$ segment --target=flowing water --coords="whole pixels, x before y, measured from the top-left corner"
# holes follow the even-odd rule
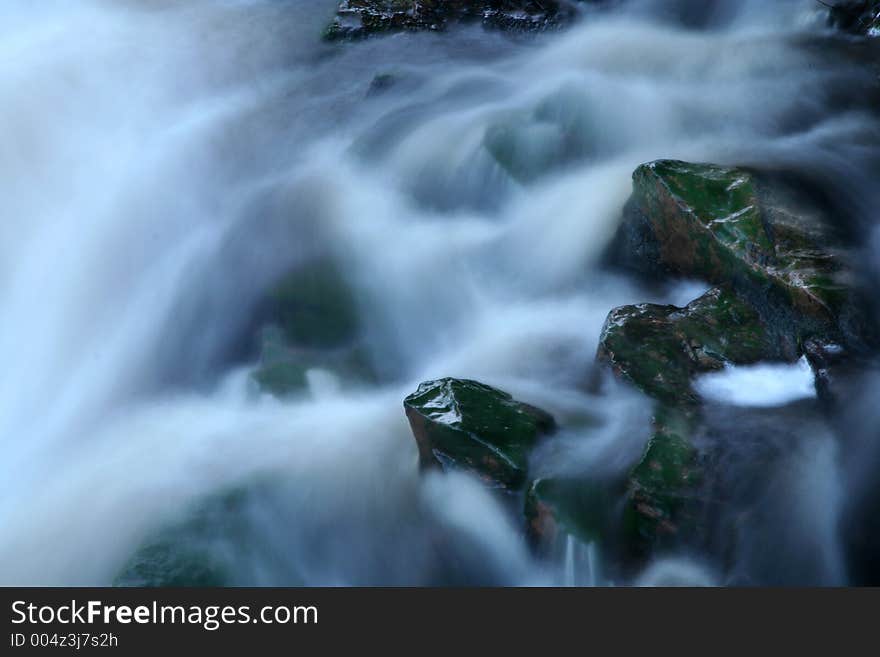
[[[608,584],[593,546],[578,546],[559,564],[534,559],[504,504],[464,474],[418,476],[417,454],[400,402],[420,381],[445,375],[479,379],[553,412],[562,423],[561,452],[544,467],[623,470],[640,454],[649,407],[624,389],[593,396],[583,390],[608,309],[628,302],[693,299],[699,282],[651,290],[601,267],[601,253],[615,230],[635,166],[659,157],[797,169],[821,184],[844,220],[868,239],[876,197],[877,123],[859,100],[866,73],[824,26],[822,8],[812,1],[624,1],[608,11],[586,9],[583,20],[567,31],[522,38],[464,25],[439,34],[400,34],[344,45],[319,40],[336,0],[5,0],[0,6],[0,210],[0,363],[0,584],[110,584],[142,543],[208,498],[242,487],[248,490],[232,539],[221,521],[212,547],[239,584]],[[765,511],[747,525],[732,565],[712,554],[680,554],[652,565],[637,583],[845,583],[850,576],[840,529],[846,501],[871,487],[861,457],[842,458],[834,431],[811,412],[777,408],[750,429],[720,401],[715,423],[732,471],[756,460],[769,464],[742,495]],[[325,372],[311,372],[309,389],[283,402],[258,392],[249,376],[257,356],[247,341],[258,301],[279,274],[315,252],[333,254],[354,293],[377,383],[353,386]],[[485,137],[500,129],[514,131],[513,178],[491,158]],[[564,129],[589,145],[558,167],[547,167]],[[855,453],[872,453],[869,421],[853,441]],[[585,411],[603,419],[587,436],[576,427]],[[747,385],[779,387],[775,374],[756,372]],[[868,384],[858,413],[875,413]]]

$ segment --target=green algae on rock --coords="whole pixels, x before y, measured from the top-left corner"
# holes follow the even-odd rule
[[[343,0],[337,10],[336,16],[324,33],[324,38],[329,40],[362,38],[386,32],[406,30],[412,31],[443,30],[451,21],[481,21],[485,26],[512,31],[533,31],[557,27],[570,21],[575,14],[574,6],[561,0]]]
[[[261,337],[261,346],[259,363],[251,375],[262,391],[270,393],[278,397],[285,397],[304,390],[308,384],[308,371],[313,370],[322,370],[327,371],[338,377],[341,381],[372,382],[376,378],[367,354],[363,346],[357,342],[330,349],[305,348],[292,345],[288,342],[283,331],[274,324],[264,328]]]
[[[679,511],[698,475],[695,466],[696,452],[690,439],[698,420],[700,400],[691,383],[697,375],[720,369],[727,363],[744,365],[766,360],[779,360],[782,353],[756,311],[729,287],[715,287],[683,308],[667,305],[643,304],[622,307],[611,311],[601,334],[597,358],[599,362],[608,365],[618,376],[636,387],[656,401],[653,434],[642,457],[629,476],[629,501],[624,514],[624,531],[629,535],[627,542],[633,552],[646,552],[650,544],[664,535],[676,535],[681,519]]]
[[[559,535],[572,535],[585,542],[599,541],[608,536],[613,521],[612,516],[616,495],[616,487],[609,482],[595,480],[587,476],[562,476],[535,479],[529,486],[526,494],[524,508],[528,537],[539,550],[551,549],[559,544]]]
[[[326,257],[298,267],[288,273],[274,285],[269,295],[269,321],[280,326],[290,344],[301,346],[322,348],[335,347],[348,343],[356,337],[358,332],[358,313],[353,295],[338,266],[331,258]]]
[[[832,236],[819,222],[809,221],[797,212],[777,205],[773,190],[753,173],[744,169],[662,160],[640,166],[634,173],[634,189],[622,231],[624,247],[645,266],[654,267],[678,275],[703,279],[715,284],[729,284],[751,298],[753,303],[763,300],[778,309],[786,309],[798,341],[835,330],[837,319],[850,300],[848,273]]]
[[[515,400],[507,393],[475,381],[449,378],[422,383],[416,392],[404,399],[404,407],[419,449],[420,459],[423,467],[435,465],[463,468],[474,472],[493,485],[513,490],[522,487],[526,480],[529,452],[541,436],[554,430],[555,422],[552,416],[542,410]]]
[[[621,307],[611,311],[601,332],[597,357],[600,363],[607,364],[615,373],[658,401],[671,406],[698,404],[699,400],[690,383],[697,374],[719,369],[726,363],[749,364],[768,359],[779,359],[782,355],[771,339],[766,327],[754,309],[731,289],[717,286],[683,308],[670,305],[642,304]]]

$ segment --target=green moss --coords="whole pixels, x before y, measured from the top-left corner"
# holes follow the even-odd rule
[[[880,28],[880,0],[844,0],[834,5],[830,10],[830,20],[831,24],[854,34],[876,36]]]
[[[634,174],[633,203],[642,222],[646,219],[661,265],[679,275],[699,278],[718,284],[731,284],[747,294],[783,299],[812,324],[818,321],[831,325],[840,305],[847,300],[844,287],[834,282],[841,266],[826,235],[816,234],[813,227],[791,215],[787,224],[778,219],[786,213],[770,213],[765,195],[754,174],[742,169],[663,160],[640,166]]]
[[[553,545],[560,532],[575,536],[585,542],[600,541],[608,532],[614,506],[613,487],[585,476],[538,478],[529,486],[525,500],[524,513],[531,538],[545,545]]]
[[[641,459],[630,473],[628,480],[628,499],[623,518],[625,543],[634,554],[645,554],[659,541],[677,535],[681,521],[681,507],[697,480],[696,451],[690,439],[699,420],[700,399],[691,385],[696,375],[722,368],[726,363],[747,364],[773,358],[778,354],[773,338],[754,309],[730,288],[713,288],[684,308],[646,304],[619,308],[611,312],[600,339],[599,360],[609,364],[616,373],[656,400],[653,434]]]
[[[773,357],[775,353],[768,331],[754,309],[729,288],[714,288],[684,308],[668,305],[643,304],[622,307],[611,311],[601,333],[598,359],[609,364],[616,373],[655,399],[669,405],[695,404],[699,401],[690,384],[696,374],[721,368],[725,362],[747,364]]]
[[[417,391],[404,400],[404,406],[419,448],[422,461],[425,465],[438,462],[468,469],[477,473],[492,483],[508,488],[518,488],[525,483],[529,452],[540,436],[553,430],[554,419],[544,411],[515,400],[508,394],[475,381],[446,378],[421,384]]]
[[[680,202],[683,210],[689,212],[721,242],[745,260],[765,258],[773,249],[761,217],[760,206],[751,175],[741,170],[709,165],[696,165],[675,161],[660,161],[645,166]]]

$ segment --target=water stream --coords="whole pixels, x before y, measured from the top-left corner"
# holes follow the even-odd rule
[[[646,402],[624,390],[594,396],[583,389],[608,309],[628,302],[680,300],[682,288],[652,289],[601,267],[601,252],[614,233],[637,164],[661,157],[796,169],[822,183],[857,230],[870,231],[877,202],[877,118],[857,103],[862,72],[824,26],[821,6],[812,1],[622,1],[612,11],[588,11],[572,29],[523,39],[465,24],[444,33],[405,33],[344,45],[319,40],[335,0],[5,0],[0,6],[0,317],[0,449],[0,584],[109,585],[142,542],[207,498],[246,486],[235,541],[218,531],[216,551],[241,584],[603,584],[593,547],[572,545],[565,564],[544,563],[530,554],[519,528],[498,499],[465,474],[418,476],[417,454],[400,402],[424,379],[455,375],[486,381],[553,412],[562,423],[567,466],[622,469],[641,451]],[[866,490],[865,475],[839,458],[834,432],[808,414],[779,412],[754,431],[775,435],[774,452],[787,454],[765,492],[767,516],[752,524],[729,582],[848,582],[839,523],[847,490]],[[277,274],[319,251],[336,257],[354,294],[377,383],[353,384],[313,371],[308,389],[284,402],[258,392],[249,376],[257,356],[246,342],[257,303]],[[646,578],[722,583],[713,555],[689,554],[656,564]],[[499,166],[486,148],[491,134],[514,135],[513,165],[520,179]],[[546,167],[563,128],[585,146],[562,166]],[[795,546],[805,556],[781,575],[766,553]],[[604,420],[596,434],[577,438],[577,417],[587,410]],[[732,468],[755,457],[745,439],[729,457]],[[724,407],[717,414],[723,441],[738,412]],[[748,385],[774,387],[775,374],[756,372]],[[377,75],[394,77],[388,88],[372,84]]]

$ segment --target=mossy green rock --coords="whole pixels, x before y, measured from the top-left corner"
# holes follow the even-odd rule
[[[874,341],[841,241],[831,228],[821,205],[816,204],[803,184],[779,174],[759,173],[741,168],[662,160],[640,166],[633,174],[633,189],[613,251],[615,260],[647,274],[699,279],[717,286],[685,307],[644,304],[620,307],[610,312],[601,335],[596,360],[654,400],[653,433],[641,458],[630,473],[623,522],[624,548],[633,556],[644,557],[689,535],[701,506],[693,488],[701,476],[694,439],[702,424],[702,401],[692,385],[696,376],[731,364],[746,365],[764,361],[794,361],[811,341],[862,346]]]
[[[335,18],[325,31],[324,36],[328,40],[361,38],[384,32],[406,30],[443,30],[450,22],[480,20],[486,26],[509,30],[538,30],[561,25],[571,20],[574,15],[573,6],[558,0],[344,0],[339,7]]]
[[[548,549],[558,545],[560,535],[570,534],[585,542],[600,540],[608,534],[611,523],[616,491],[608,482],[600,482],[585,476],[567,476],[535,479],[529,487],[525,499],[524,511],[529,539],[540,549]]]
[[[529,452],[541,436],[554,431],[555,423],[551,415],[535,407],[516,401],[507,393],[474,381],[449,378],[422,383],[417,391],[404,400],[404,407],[419,449],[422,466],[440,465],[466,469],[476,473],[490,484],[508,489],[519,489],[526,481]]]
[[[674,274],[702,279],[715,284],[729,284],[756,301],[766,299],[768,304],[791,309],[791,317],[801,340],[833,330],[844,305],[849,302],[849,276],[827,228],[819,222],[809,221],[777,198],[772,187],[763,183],[754,173],[743,169],[663,160],[640,166],[634,173],[634,188],[623,230],[628,237],[628,248],[634,256]]]
[[[526,184],[569,165],[587,159],[598,151],[602,138],[593,114],[593,102],[589,94],[578,88],[566,87],[543,99],[533,110],[499,118],[487,128],[483,138],[483,147],[496,163],[518,182]]]
[[[607,364],[617,375],[633,384],[649,396],[669,406],[693,405],[700,402],[691,384],[697,374],[719,369],[726,363],[749,364],[768,359],[778,359],[781,355],[765,325],[753,307],[729,288],[716,287],[683,308],[671,305],[641,304],[621,307],[611,311],[601,332],[597,358],[600,363]]]
[[[697,452],[692,442],[692,435],[699,418],[695,410],[658,406],[653,420],[654,432],[641,458],[629,475],[627,504],[624,509],[623,534],[626,549],[631,556],[641,557],[668,543],[674,543],[690,523],[687,505],[699,480],[699,471],[697,467]]]
[[[618,308],[611,312],[602,331],[597,358],[619,376],[656,401],[652,436],[641,459],[628,476],[628,502],[624,514],[625,542],[630,553],[644,554],[666,537],[675,537],[685,519],[680,511],[697,479],[696,452],[690,438],[699,419],[700,400],[691,383],[697,375],[720,369],[727,363],[742,365],[781,358],[779,347],[753,307],[731,289],[719,287],[710,290],[684,308],[668,305],[642,304]]]

